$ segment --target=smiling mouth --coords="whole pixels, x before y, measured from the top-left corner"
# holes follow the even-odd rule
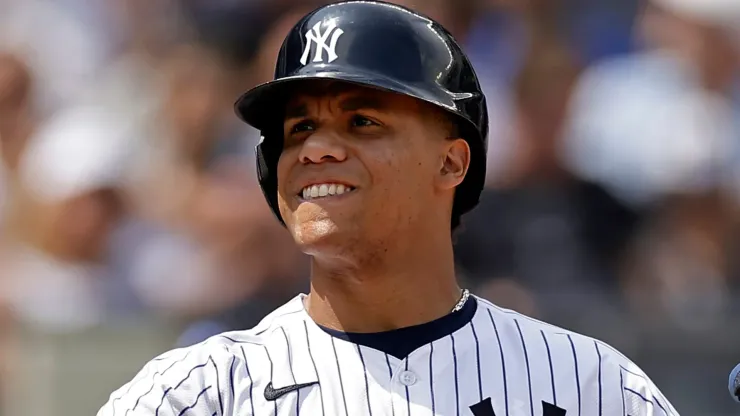
[[[342,184],[324,183],[326,184],[316,184],[305,187],[297,196],[307,201],[336,196],[344,195],[355,190],[356,188]]]

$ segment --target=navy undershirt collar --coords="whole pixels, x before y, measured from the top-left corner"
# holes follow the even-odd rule
[[[378,350],[402,360],[418,348],[449,335],[461,328],[471,321],[477,309],[477,300],[471,295],[460,311],[454,312],[430,322],[414,326],[376,333],[350,333],[319,326],[324,331],[334,337],[356,344]]]

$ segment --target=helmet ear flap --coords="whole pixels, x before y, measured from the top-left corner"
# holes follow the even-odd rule
[[[280,214],[278,200],[278,183],[277,166],[282,148],[282,140],[278,141],[281,145],[270,144],[278,140],[266,140],[264,133],[259,142],[255,147],[256,165],[258,182],[267,202],[277,219],[284,225],[285,224]]]

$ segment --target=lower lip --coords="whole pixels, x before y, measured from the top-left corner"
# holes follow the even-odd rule
[[[338,195],[327,196],[323,197],[318,197],[314,199],[305,199],[301,196],[296,196],[300,203],[320,203],[336,201],[341,201],[345,199],[349,196],[353,195],[357,192],[356,188],[351,191]]]

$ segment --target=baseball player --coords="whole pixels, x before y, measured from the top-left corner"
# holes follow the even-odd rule
[[[269,205],[303,251],[311,256],[311,289],[273,312],[253,329],[223,333],[195,346],[170,351],[150,361],[133,380],[112,394],[98,415],[286,416],[290,415],[495,416],[618,416],[679,415],[658,389],[636,365],[605,343],[504,310],[460,288],[455,280],[452,235],[462,216],[476,205],[484,182],[488,123],[485,100],[470,62],[447,31],[437,23],[408,9],[377,1],[350,1],[323,6],[301,19],[289,33],[279,53],[274,80],[246,92],[235,105],[238,116],[263,132],[257,149],[258,177]]]

